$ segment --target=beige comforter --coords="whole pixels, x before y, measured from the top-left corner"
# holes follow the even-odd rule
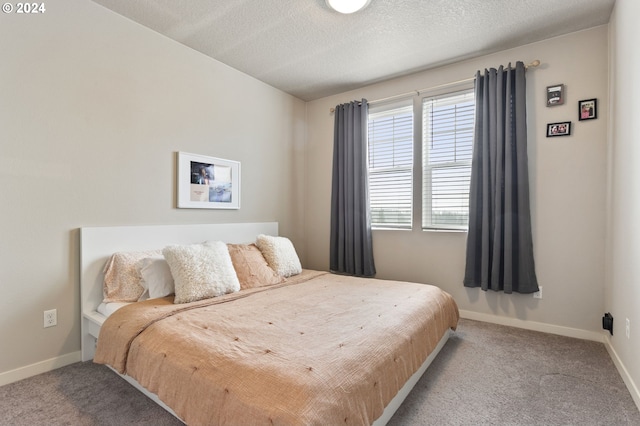
[[[188,425],[360,425],[372,423],[413,373],[417,370],[449,328],[455,329],[458,319],[458,309],[451,296],[436,287],[422,284],[355,278],[312,271],[305,271],[284,284],[253,289],[189,304],[173,305],[171,297],[132,304],[119,310],[106,320],[102,328],[94,361],[110,365],[118,371],[130,375],[174,410]]]

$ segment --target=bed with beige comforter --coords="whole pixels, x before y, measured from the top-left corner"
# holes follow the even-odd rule
[[[117,311],[107,319],[101,329],[94,362],[110,365],[120,373],[130,375],[170,407],[189,425],[369,425],[381,415],[385,407],[424,361],[449,329],[455,329],[459,317],[457,306],[450,295],[436,287],[422,284],[350,277],[306,270],[284,283],[267,287],[261,287],[187,304],[173,304],[172,296],[132,304]]]

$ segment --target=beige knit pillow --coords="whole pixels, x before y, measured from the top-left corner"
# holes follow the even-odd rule
[[[289,277],[301,273],[302,269],[300,261],[292,243],[288,238],[271,236],[260,234],[256,240],[256,244],[262,253],[270,267],[277,273],[284,277]]]
[[[162,252],[169,266],[174,279],[175,291],[174,303],[186,303],[219,296],[240,290],[240,285],[233,266],[226,244],[218,241],[203,244],[183,245],[177,245],[165,247]]]

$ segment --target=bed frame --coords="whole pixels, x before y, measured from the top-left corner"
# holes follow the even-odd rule
[[[203,224],[189,225],[141,226],[105,227],[86,227],[80,229],[81,253],[80,257],[81,273],[81,338],[82,360],[87,361],[93,359],[96,343],[100,328],[106,318],[96,311],[103,298],[103,268],[110,256],[116,251],[134,251],[160,249],[168,245],[199,243],[209,240],[217,240],[229,243],[246,243],[255,242],[257,234],[278,235],[278,222],[265,222],[263,223]]]
[[[258,234],[278,235],[278,222],[265,222],[261,223],[242,223],[150,226],[90,227],[80,228],[81,302],[81,339],[82,361],[89,361],[93,358],[100,329],[106,317],[96,311],[103,298],[103,268],[110,256],[116,251],[133,251],[159,249],[167,245],[199,243],[209,240],[216,240],[228,243],[249,243],[254,242]],[[451,330],[440,341],[438,345],[420,368],[407,382],[385,409],[381,417],[374,422],[376,426],[385,425],[391,418],[447,341]],[[175,413],[154,394],[143,388],[135,379],[125,375],[119,375],[135,387],[175,416]]]

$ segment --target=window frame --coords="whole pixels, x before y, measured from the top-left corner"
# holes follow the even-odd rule
[[[423,226],[423,213],[425,202],[423,190],[425,167],[423,153],[424,148],[423,143],[423,99],[453,95],[460,92],[470,91],[473,96],[474,83],[472,79],[458,83],[441,85],[431,90],[422,90],[413,95],[409,95],[401,97],[393,97],[394,102],[372,102],[370,106],[369,115],[391,110],[404,104],[405,106],[412,105],[413,111],[413,147],[412,176],[411,221],[410,226],[399,226],[387,224],[381,225],[372,223],[373,231],[384,230],[398,230],[411,231],[418,230],[424,232],[467,232],[469,224],[462,226]],[[369,131],[367,126],[367,165],[369,165]],[[467,161],[470,171],[471,158]],[[472,116],[475,120],[475,111]],[[371,182],[369,175],[369,183]]]
[[[372,192],[371,189],[372,175],[378,175],[391,172],[394,170],[408,172],[410,179],[412,189],[408,198],[409,204],[408,215],[409,213],[409,221],[405,223],[374,223],[374,207],[370,206],[371,221],[372,229],[382,229],[409,230],[413,229],[415,214],[414,209],[415,192],[414,194],[415,180],[415,108],[412,97],[401,99],[391,103],[383,104],[370,107],[368,120],[367,133],[367,161],[368,171],[369,193],[370,200]],[[370,166],[371,141],[370,138],[370,116],[391,116],[393,111],[398,111],[411,112],[411,148],[412,152],[410,165],[403,167],[380,167],[373,170]]]
[[[421,164],[422,171],[421,182],[423,186],[420,194],[422,205],[420,217],[420,228],[424,231],[467,231],[469,214],[468,198],[470,183],[473,143],[475,124],[475,97],[474,88],[472,84],[470,86],[453,90],[448,90],[444,93],[434,94],[429,93],[420,97],[420,105],[422,122],[421,127],[420,143],[422,151]],[[429,163],[428,152],[425,146],[429,141],[425,133],[427,125],[424,121],[426,102],[433,99],[440,99],[461,98],[459,102],[451,103],[457,105],[464,102],[470,96],[473,101],[473,108],[463,116],[472,119],[466,133],[469,138],[469,146],[468,158],[433,164]],[[468,176],[469,181],[463,203],[466,204],[466,223],[460,225],[434,223],[433,216],[429,215],[431,220],[427,224],[426,219],[428,210],[432,210],[433,194],[433,170],[452,170],[461,168],[464,174]],[[449,155],[459,155],[456,151]],[[457,178],[458,182],[466,179]]]

